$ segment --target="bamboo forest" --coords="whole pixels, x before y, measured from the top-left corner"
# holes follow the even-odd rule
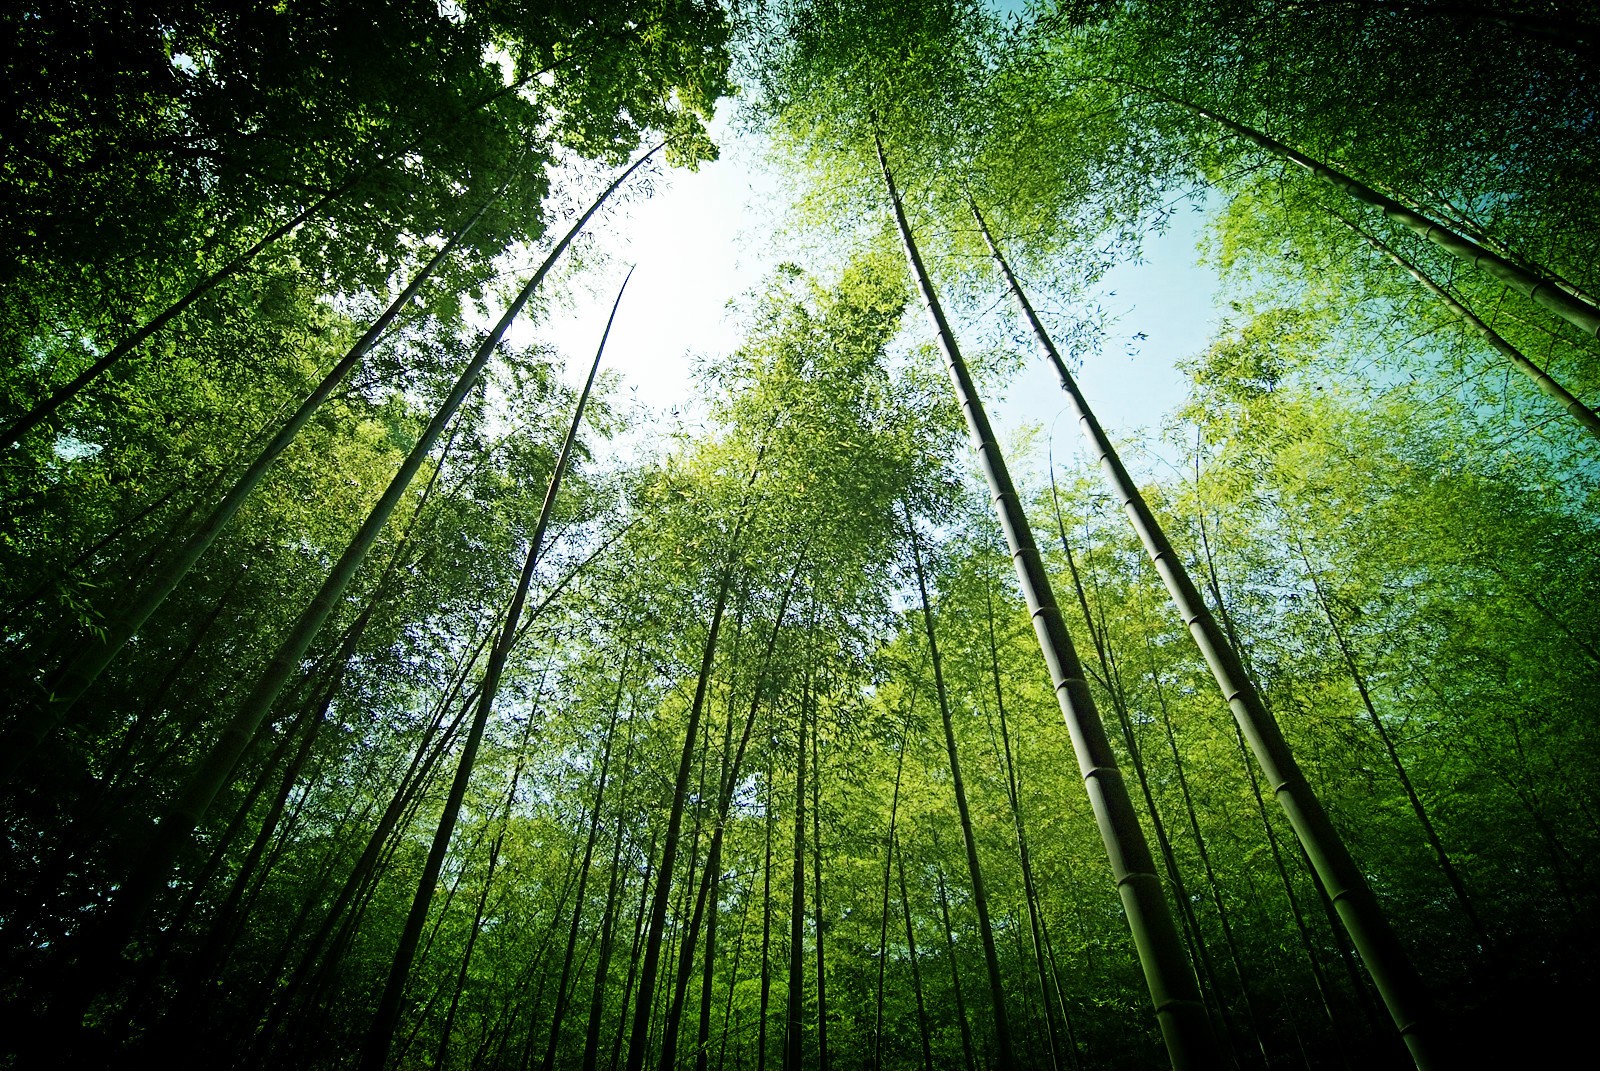
[[[1578,0],[304,0],[31,0],[0,12],[0,699],[0,1070],[169,1067],[477,1071],[1306,1071],[1583,1066],[1600,971],[1600,11]],[[641,214],[732,173],[749,198],[720,194],[670,242],[644,239]],[[1198,324],[1168,360],[1148,356],[1196,302]],[[738,268],[699,268],[739,221]]]

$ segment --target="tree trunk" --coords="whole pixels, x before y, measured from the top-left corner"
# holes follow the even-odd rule
[[[1341,920],[1336,906],[1303,844],[1297,839],[1295,843],[1302,863],[1314,886],[1352,989],[1369,1025],[1375,1033],[1379,1030],[1377,1010],[1352,954],[1348,931]],[[1235,719],[1234,735],[1270,847],[1278,864],[1287,895],[1292,903],[1295,899],[1287,868],[1283,865],[1276,834],[1268,817],[1260,782],[1242,729]],[[1199,525],[1209,586],[1217,605],[1222,625],[1237,649],[1238,637],[1221,590],[1219,577],[1206,532],[1203,514]]]
[[[753,874],[743,890],[743,904],[740,914],[739,927],[735,940],[735,952],[730,971],[730,979],[724,1009],[718,1056],[716,1066],[721,1071],[727,1066],[727,1046],[730,1035],[741,1029],[740,1023],[735,1020],[733,1015],[735,995],[746,945],[745,936],[748,926],[754,879]],[[735,1063],[742,1067],[740,1039],[735,1038]],[[708,1071],[704,1063],[697,1063],[697,1071]],[[708,1054],[709,1050],[702,1047],[703,1052]]]
[[[645,933],[646,910],[651,901],[652,885],[652,870],[655,860],[656,833],[652,831],[652,838],[645,856],[645,869],[641,883],[640,900],[630,945],[628,975],[622,991],[623,998],[608,1064],[609,1071],[615,1071],[621,1057],[621,1047],[628,1022],[629,1003],[634,991],[634,984],[640,961],[640,943]]]
[[[381,862],[396,830],[406,828],[405,817],[429,780],[471,707],[471,697],[459,707],[447,728],[444,719],[454,705],[459,680],[438,704],[413,757],[355,863],[309,942],[302,948],[295,971],[267,1005],[264,1024],[255,1036],[258,1049],[270,1045],[295,1004],[322,989],[350,932],[351,910],[375,873],[381,871]],[[283,968],[294,949],[292,938],[315,909],[321,897],[315,893],[304,900],[301,911],[267,977],[274,980],[283,976]]]
[[[600,1036],[603,1022],[606,987],[613,952],[616,911],[621,882],[621,864],[627,813],[626,807],[628,782],[624,781],[618,802],[612,859],[602,923],[596,970],[591,994],[581,1071],[597,1071]],[[623,762],[624,772],[631,770],[635,724],[630,720],[629,734]]]
[[[553,1068],[567,1009],[568,987],[584,908],[585,894],[595,846],[599,834],[604,796],[608,777],[615,730],[621,707],[624,683],[626,679],[628,654],[625,650],[604,745],[590,824],[578,873],[578,881],[568,939],[558,983],[549,1039],[541,1066],[547,1071]]]
[[[708,1062],[707,1048],[709,1036],[714,973],[722,862],[721,857],[723,830],[720,824],[714,833],[704,880],[706,912],[705,922],[706,934],[702,968],[699,1016],[695,1054],[695,1071],[706,1071]]]
[[[739,516],[727,545],[727,556],[718,585],[718,591],[703,650],[696,687],[674,783],[672,803],[663,843],[662,854],[639,973],[639,986],[626,1064],[627,1071],[641,1071],[647,1053],[656,979],[670,898],[673,874],[699,727],[707,695],[715,656],[717,640],[734,577],[748,499],[748,488],[758,478],[764,447],[759,450],[747,483],[747,494],[739,508]]]
[[[804,948],[805,884],[804,880],[806,780],[806,724],[810,703],[809,666],[796,727],[796,767],[790,919],[787,1014],[782,1071],[800,1071],[803,1067],[804,973]]]
[[[1185,931],[1188,935],[1192,957],[1208,988],[1236,1063],[1241,1045],[1232,1013],[1224,996],[1215,963],[1198,920],[1186,882],[1178,865],[1166,824],[1156,804],[1139,745],[1135,737],[1115,654],[1110,645],[1103,614],[1097,629],[1088,600],[1085,586],[1070,549],[1058,510],[1056,518],[1062,537],[1062,545],[1076,594],[1101,668],[1102,682],[1111,698],[1131,764],[1134,769],[1164,864],[1176,895]],[[1244,993],[1251,1029],[1266,1064],[1271,1067],[1259,1022],[1236,957],[1234,963],[1236,979]]]
[[[1011,744],[1001,682],[992,600],[986,589],[986,615],[991,675],[994,686],[1002,749],[1003,771],[1017,839],[1019,863],[1024,884],[1024,893],[1041,1000],[1043,1005],[1052,1068],[1059,1068],[1063,1051],[1070,1071],[1077,1071],[1080,1064],[1071,1018],[1058,983],[1054,986],[1054,1001],[1050,997],[1054,972],[1047,969],[1044,927],[1021,806],[1021,787]],[[1058,1011],[1063,1029],[1058,1033],[1056,1017]]]
[[[535,712],[531,710],[524,727],[513,772],[502,805],[500,827],[491,843],[482,886],[461,960],[444,1023],[441,1029],[434,1062],[434,1071],[444,1071],[448,1061],[449,1046],[461,998],[467,983],[474,950],[481,932],[488,897],[492,888],[500,853],[510,821],[516,795],[524,769],[528,742],[535,720]],[[626,674],[626,653],[621,676]],[[543,689],[543,676],[538,691]]]
[[[1364,676],[1361,672],[1351,647],[1338,623],[1307,552],[1298,535],[1293,535],[1295,545],[1305,565],[1316,599],[1375,731],[1379,738],[1429,845],[1472,929],[1481,950],[1490,951],[1490,937],[1474,906],[1461,876],[1450,857],[1405,767],[1392,736],[1375,708]]]
[[[753,732],[760,703],[771,665],[777,640],[802,567],[810,546],[809,539],[798,555],[775,614],[752,690],[751,700],[737,747],[731,747],[732,709],[726,726],[724,745],[725,763],[719,786],[716,817],[706,879],[710,884],[711,913],[708,924],[701,998],[701,1012],[695,1071],[706,1071],[713,961],[716,947],[717,885],[720,881],[721,852],[726,824],[743,759]]]
[[[824,944],[825,922],[823,907],[822,878],[823,855],[821,845],[820,812],[820,761],[818,741],[817,706],[813,704],[810,728],[812,762],[811,767],[812,867],[813,896],[812,901],[817,1002],[818,1071],[828,1071],[826,977]]]
[[[731,559],[724,569],[702,653],[702,660],[675,781],[675,786],[644,946],[626,1066],[628,1071],[641,1071],[647,1052],[656,981],[670,898],[672,880],[695,749],[715,655],[716,642],[734,575]]]
[[[895,838],[899,803],[904,767],[905,747],[915,706],[914,686],[908,703],[897,754],[896,776],[891,801],[888,829],[885,844],[885,858],[874,1023],[872,1038],[873,1044],[870,1068],[874,1071],[883,1071],[883,1036],[885,993],[885,982],[888,954],[888,930]]]
[[[770,958],[772,926],[772,899],[773,829],[775,813],[775,790],[772,767],[769,759],[765,777],[767,793],[764,821],[764,844],[762,914],[762,943],[759,998],[757,1053],[757,1071],[766,1071],[768,1030],[771,981]]]

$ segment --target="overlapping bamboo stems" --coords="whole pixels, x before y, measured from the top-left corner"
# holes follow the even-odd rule
[[[707,854],[706,871],[684,939],[680,946],[677,979],[663,1031],[661,1062],[663,1071],[673,1071],[685,995],[701,922],[707,919],[707,901],[712,905],[707,928],[704,968],[709,969],[715,952],[716,887],[720,880],[722,853],[727,820],[738,779],[757,719],[763,691],[772,664],[775,647],[809,549],[809,541],[802,547],[787,581],[762,656],[750,702],[736,747],[732,738],[733,721],[731,709],[724,727],[724,766],[719,775],[711,839]],[[709,1030],[709,987],[702,988],[701,1031]],[[696,1064],[703,1058],[708,1037],[698,1037]],[[737,629],[733,661],[737,662]]]
[[[930,1027],[925,1001],[920,964],[911,911],[902,849],[897,835],[892,840],[890,849],[895,861],[897,872],[902,913],[906,936],[909,966],[911,970],[918,1021],[923,1071],[935,1071],[931,1048]]]
[[[812,704],[812,668],[808,657],[802,672],[802,686],[796,721],[796,765],[794,819],[793,823],[786,1014],[782,1071],[803,1071],[804,989],[804,876],[807,753],[806,730]]]
[[[1175,1071],[1220,1067],[1221,1057],[1135,811],[1049,582],[1031,530],[975,388],[920,255],[884,153],[881,135],[875,135],[878,158],[889,201],[913,276],[921,292],[982,465],[1074,750],[1134,941],[1167,1050]]]
[[[969,201],[973,215],[1011,291],[1040,344],[1054,366],[1090,446],[1218,684],[1255,757],[1333,901],[1419,1070],[1430,1071],[1439,1065],[1430,1000],[1406,952],[1386,920],[1371,889],[1310,788],[1276,722],[1265,707],[1236,652],[1217,623],[1098,422],[992,236],[975,202]]]
[[[1364,1017],[1370,1029],[1376,1033],[1383,1013],[1379,1011],[1359,968],[1348,933],[1340,919],[1335,905],[1298,837],[1294,845],[1305,872],[1310,878],[1322,908],[1352,992],[1356,994]],[[1291,906],[1296,903],[1292,881],[1279,849],[1277,835],[1268,814],[1261,785],[1248,743],[1235,718],[1232,724],[1234,738],[1271,851]],[[1225,634],[1241,657],[1245,672],[1254,680],[1255,672],[1243,650],[1223,593],[1203,511],[1197,519],[1207,582]],[[1199,482],[1198,453],[1196,459],[1196,481]]]
[[[662,844],[662,851],[638,968],[638,987],[628,1039],[626,1071],[642,1071],[649,1047],[657,980],[684,811],[702,718],[716,653],[717,641],[738,566],[750,492],[760,473],[766,445],[762,442],[747,481],[745,494],[739,505],[735,525],[727,544],[727,553],[719,571],[717,594],[703,646],[696,686],[674,781],[672,802]]]
[[[977,853],[975,837],[960,764],[951,711],[937,639],[935,624],[915,522],[908,510],[906,520],[930,662],[933,674],[947,756],[973,898],[973,906],[977,916],[989,984],[997,1048],[997,1068],[1008,1071],[1015,1066],[1014,1045],[990,916],[986,887]]]
[[[1469,894],[1464,881],[1449,854],[1411,778],[1393,737],[1374,705],[1365,674],[1361,670],[1349,640],[1341,627],[1308,552],[1298,534],[1292,534],[1293,543],[1304,564],[1314,595],[1367,714],[1428,843],[1457,901],[1469,923],[1481,950],[1489,951],[1490,936]]]
[[[582,859],[577,871],[578,881],[560,976],[557,981],[556,994],[548,1038],[541,1066],[546,1071],[554,1067],[557,1053],[566,1019],[569,996],[569,983],[580,934],[587,884],[591,872],[594,850],[599,837],[605,792],[609,780],[612,750],[617,722],[621,712],[623,692],[627,676],[629,652],[625,649],[604,743],[596,787]]]
[[[888,932],[893,869],[894,847],[904,769],[905,748],[916,700],[915,682],[908,698],[896,754],[896,770],[885,844],[885,857],[878,955],[878,962],[872,1046],[871,1071],[881,1071],[883,1063],[883,1037],[886,971],[888,956]]]
[[[274,461],[283,453],[326,400],[373,347],[395,319],[504,192],[509,179],[451,237],[332,368],[256,456],[225,495],[125,610],[111,612],[107,628],[91,636],[61,668],[51,685],[45,708],[26,724],[0,765],[0,781],[11,777],[33,750],[53,731],[124,646],[178,586],[264,478]]]
[[[1175,890],[1195,960],[1212,994],[1212,998],[1237,1062],[1240,1045],[1231,1010],[1223,994],[1218,972],[1181,870],[1164,820],[1157,806],[1140,745],[1136,738],[1120,673],[1120,664],[1106,628],[1103,602],[1099,607],[1098,627],[1090,607],[1087,590],[1066,537],[1052,476],[1052,499],[1064,554],[1079,603],[1101,668],[1101,682],[1110,696],[1163,859]],[[1246,981],[1244,969],[1228,913],[1208,866],[1207,873],[1235,980],[1243,996],[1251,1033],[1268,1071],[1274,1066],[1255,1000]],[[1207,859],[1203,840],[1196,841],[1203,860]]]
[[[821,839],[821,774],[817,706],[814,702],[810,731],[811,763],[812,875],[812,907],[817,1019],[817,1068],[821,1071],[829,1071],[829,1057],[827,1025],[827,992],[825,962],[825,939],[826,921],[823,896],[823,865],[824,855]]]
[[[1474,265],[1514,290],[1564,319],[1592,338],[1600,336],[1600,308],[1563,286],[1500,255],[1460,233],[1349,176],[1262,133],[1201,106],[1140,86],[1134,87],[1209,120],[1253,144],[1301,168],[1318,179],[1379,210],[1385,216],[1462,261]]]
[[[199,280],[182,296],[96,360],[76,377],[34,406],[14,423],[0,431],[0,453],[5,452],[36,428],[48,421],[65,405],[73,400],[92,382],[161,330],[186,309],[221,283],[242,270],[264,249],[285,237],[355,186],[361,175],[354,175],[273,228],[237,255]]]
[[[1591,435],[1600,438],[1600,413],[1583,402],[1525,354],[1486,323],[1462,302],[1421,269],[1390,246],[1351,222],[1340,217],[1342,222],[1354,233],[1408,274],[1440,301],[1466,328],[1479,336],[1491,348],[1511,362],[1512,366],[1535,384],[1540,391],[1560,405]]]
[[[494,884],[502,848],[511,824],[512,812],[527,760],[528,743],[536,721],[531,712],[525,723],[517,749],[514,768],[500,807],[500,821],[489,848],[482,885],[452,990],[450,1002],[439,1035],[434,1061],[435,1071],[443,1071],[448,1061],[449,1049],[457,1014],[466,988],[471,965],[478,940],[483,930],[488,899]],[[626,675],[626,655],[619,677],[619,692]]]
[[[557,458],[502,629],[490,651],[477,706],[398,947],[359,1061],[362,1071],[384,1071],[418,937],[427,916],[437,878],[444,861],[475,762],[476,755],[496,699],[503,672],[518,634],[520,621],[554,507],[614,319],[632,270],[619,290]]]
[[[596,1071],[610,967],[615,943],[615,929],[618,902],[620,898],[624,835],[628,825],[626,808],[631,781],[625,781],[617,809],[610,875],[601,924],[596,966],[590,999],[581,1071]],[[630,723],[630,733],[623,764],[624,770],[632,770],[633,727]]]
[[[85,951],[80,968],[81,991],[60,1006],[59,1015],[76,1023],[96,990],[113,974],[120,951],[155,901],[179,852],[228,780],[246,747],[377,539],[419,469],[481,375],[498,344],[555,263],[609,196],[661,149],[659,144],[616,177],[564,234],[488,334],[317,593],[282,642],[249,696],[227,723],[159,823],[149,845],[120,891],[103,926],[85,937]]]

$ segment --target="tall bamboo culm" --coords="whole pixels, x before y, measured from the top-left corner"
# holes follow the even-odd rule
[[[1432,1004],[1404,949],[1385,918],[1372,891],[1304,777],[1275,719],[1267,710],[1232,645],[1227,640],[1088,405],[989,230],[975,202],[969,202],[975,219],[1012,293],[1039,342],[1053,364],[1089,444],[1221,690],[1255,758],[1329,894],[1417,1067],[1425,1071],[1441,1066],[1433,1026]]]
[[[876,151],[886,190],[912,273],[920,289],[981,462],[1065,722],[1135,944],[1169,1057],[1175,1071],[1221,1067],[1222,1061],[1148,847],[1079,660],[1048,581],[1037,546],[974,385],[921,258],[884,153],[881,135],[875,130]]]

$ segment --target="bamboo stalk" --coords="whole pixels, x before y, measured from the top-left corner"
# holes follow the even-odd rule
[[[920,289],[982,466],[1020,581],[1043,656],[1073,744],[1079,767],[1135,944],[1167,1050],[1176,1071],[1220,1066],[1220,1056],[1138,819],[1047,576],[1031,530],[975,388],[920,255],[885,156],[881,136],[874,131],[879,165],[911,271]]]
[[[1539,390],[1562,406],[1592,436],[1600,439],[1600,413],[1584,403],[1524,354],[1418,267],[1391,247],[1347,220],[1340,220],[1353,232],[1407,273],[1438,299],[1470,330],[1478,335],[1494,350],[1509,360],[1513,366],[1536,385]]]
[[[1040,344],[1054,366],[1085,437],[1206,662],[1277,799],[1338,908],[1339,916],[1354,942],[1419,1070],[1430,1071],[1440,1065],[1431,1002],[1406,952],[1390,927],[1366,880],[1308,784],[1274,717],[1266,708],[1234,649],[1211,613],[1077,385],[989,231],[975,202],[968,199],[973,215],[1010,288]]]

